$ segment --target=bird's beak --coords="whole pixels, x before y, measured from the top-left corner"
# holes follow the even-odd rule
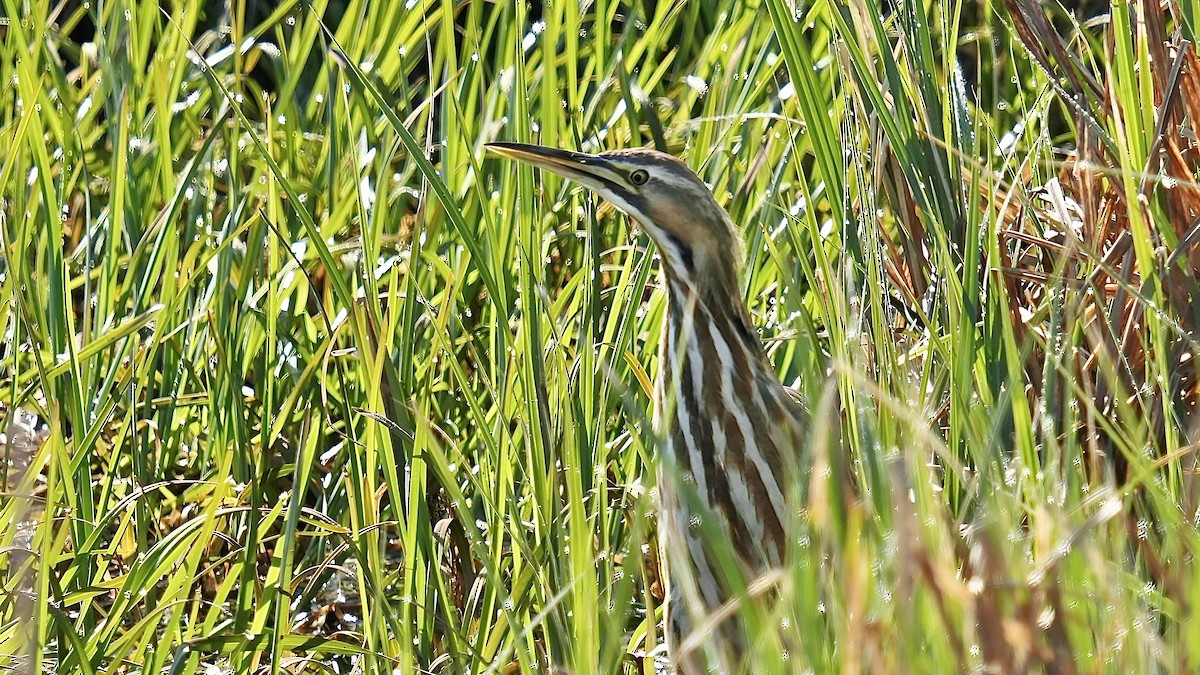
[[[598,155],[568,151],[554,148],[529,144],[501,142],[486,145],[487,149],[500,155],[532,166],[547,170],[576,182],[594,191],[601,192],[617,189],[623,185],[623,177],[616,171],[608,158]]]

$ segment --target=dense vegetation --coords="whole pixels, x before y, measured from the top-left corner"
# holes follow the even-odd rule
[[[652,505],[654,436],[647,418],[662,308],[652,244],[630,221],[563,181],[487,156],[483,143],[504,139],[591,150],[656,144],[684,158],[712,187],[747,240],[745,295],[782,378],[814,402],[813,464],[790,565],[749,617],[762,631],[755,672],[1195,671],[1200,665],[1196,415],[1200,248],[1200,68],[1196,0],[1093,3],[1079,14],[1027,0],[996,2],[545,2],[306,0],[300,3],[0,0],[0,310],[4,480],[0,502],[0,668],[37,672],[653,672],[661,612]]]

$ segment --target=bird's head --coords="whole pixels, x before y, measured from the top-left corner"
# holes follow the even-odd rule
[[[729,217],[700,178],[680,160],[668,154],[648,149],[621,150],[589,154],[519,143],[494,143],[487,146],[489,150],[506,157],[550,171],[580,184],[602,197],[639,222],[656,244],[664,261],[669,281],[692,286],[702,291],[719,285],[723,291],[736,289],[741,255],[741,242]]]

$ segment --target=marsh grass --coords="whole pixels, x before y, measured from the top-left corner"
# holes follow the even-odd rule
[[[1196,348],[1200,82],[1194,1],[1118,3],[1086,17],[1024,1],[900,4],[887,11],[866,2],[495,3],[330,1],[267,3],[32,2],[2,0],[0,79],[0,311],[5,463],[0,518],[0,667],[27,672],[545,672],[653,672],[661,611],[652,504],[654,441],[647,415],[663,306],[651,242],[628,221],[561,180],[485,156],[483,143],[503,139],[593,150],[655,144],[687,159],[742,228],[749,257],[743,291],[782,380],[802,389],[817,414],[791,564],[744,614],[761,636],[751,672],[1193,671],[1200,661],[1197,617]]]

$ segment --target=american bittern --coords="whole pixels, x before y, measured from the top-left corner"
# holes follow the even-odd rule
[[[712,624],[708,617],[739,592],[717,559],[729,559],[728,543],[732,543],[743,579],[751,579],[780,564],[787,546],[785,534],[792,515],[788,505],[789,486],[798,469],[804,416],[800,405],[779,381],[751,321],[738,287],[742,253],[741,240],[731,220],[702,181],[682,162],[669,154],[644,149],[585,154],[525,144],[499,143],[487,146],[495,153],[551,171],[585,186],[639,222],[659,249],[668,302],[654,396],[656,429],[660,438],[659,502],[660,540],[667,568],[667,647],[681,672],[705,673],[705,662],[726,669],[741,660],[750,642],[736,621],[724,621],[709,640],[685,640],[697,626]],[[714,519],[728,540],[724,551],[719,551],[698,525],[706,518]],[[702,644],[703,648],[689,653],[685,645]]]

